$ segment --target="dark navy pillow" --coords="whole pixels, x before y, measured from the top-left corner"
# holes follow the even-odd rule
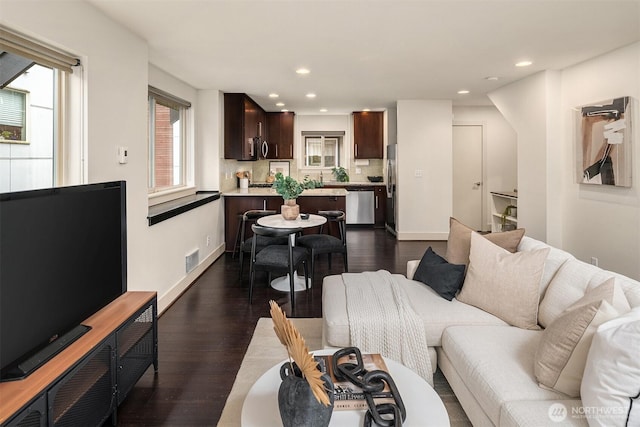
[[[413,279],[421,282],[427,285],[436,291],[442,297],[450,301],[452,300],[463,285],[465,273],[465,265],[450,264],[443,258],[437,254],[429,246],[423,256],[415,272]]]

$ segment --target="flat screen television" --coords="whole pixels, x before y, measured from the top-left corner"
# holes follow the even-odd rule
[[[126,185],[124,181],[102,183],[0,194],[0,381],[23,378],[78,338],[90,328],[81,323],[127,290]]]

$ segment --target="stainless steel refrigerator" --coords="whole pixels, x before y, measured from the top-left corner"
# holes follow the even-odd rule
[[[397,215],[396,202],[397,198],[396,189],[397,167],[397,144],[391,144],[387,146],[387,169],[386,174],[387,192],[386,215],[386,229],[393,234],[397,236],[396,221]]]

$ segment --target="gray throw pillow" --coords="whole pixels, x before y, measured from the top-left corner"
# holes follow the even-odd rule
[[[436,291],[442,297],[450,301],[454,298],[456,294],[461,288],[464,281],[465,265],[461,265],[451,264],[437,254],[429,246],[423,256],[412,279],[422,282]]]

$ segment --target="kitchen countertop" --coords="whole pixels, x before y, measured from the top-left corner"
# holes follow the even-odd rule
[[[346,187],[350,186],[354,187],[361,186],[369,187],[374,186],[386,186],[386,182],[370,182],[366,181],[364,182],[334,182],[324,183],[325,187]]]
[[[322,188],[334,188],[338,187],[341,188],[347,186],[386,186],[386,182],[371,182],[367,181],[347,182],[329,181],[325,181]],[[253,184],[262,187],[269,188],[273,184],[268,184],[265,182],[251,182],[249,186],[251,189]]]
[[[236,189],[225,192],[221,194],[226,197],[243,196],[267,196],[282,197],[273,188],[259,188]],[[348,192],[342,188],[318,188],[312,189],[304,190],[301,196],[346,196]]]

